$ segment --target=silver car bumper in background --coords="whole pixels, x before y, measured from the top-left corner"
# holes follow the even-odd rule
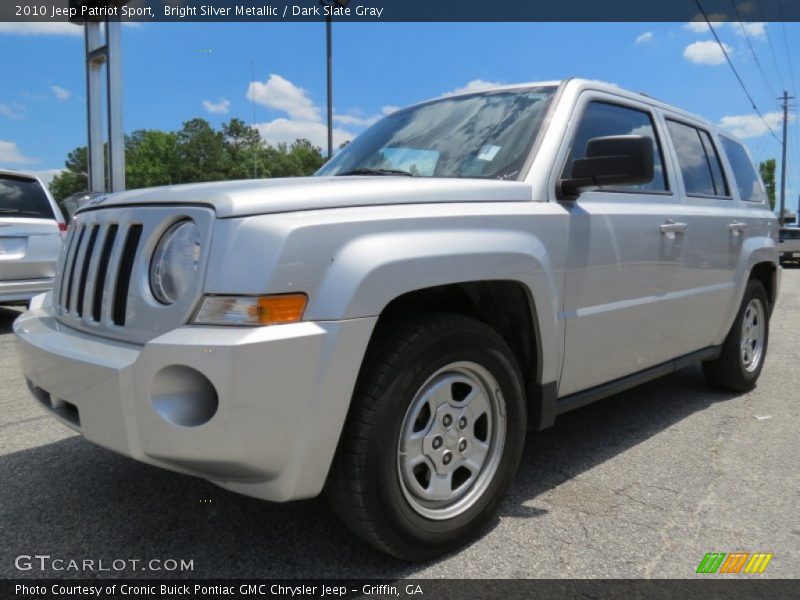
[[[36,306],[16,320],[14,329],[19,338],[22,369],[35,398],[52,414],[93,442],[143,462],[205,478],[225,488],[263,499],[281,501],[314,496],[321,491],[336,448],[365,349],[376,319],[370,318],[331,322],[310,322],[259,328],[181,327],[139,346],[92,336],[65,326],[54,319],[48,306]]]
[[[53,286],[54,278],[49,278],[26,280],[4,281],[0,281],[0,303],[13,302],[26,302],[30,300],[35,296],[50,291]]]

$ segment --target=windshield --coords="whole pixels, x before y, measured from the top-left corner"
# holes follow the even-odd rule
[[[441,99],[395,112],[366,130],[338,153],[315,174],[320,176],[343,175],[387,175],[452,178],[518,179],[540,127],[547,108],[556,88],[542,87],[480,93],[464,96]]]
[[[49,201],[42,186],[37,181],[26,178],[4,175],[0,177],[0,217],[11,215],[38,218],[54,219],[54,214]]]

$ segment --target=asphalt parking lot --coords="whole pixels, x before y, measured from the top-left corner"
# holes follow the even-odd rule
[[[772,322],[768,358],[757,390],[740,396],[718,392],[706,384],[696,366],[561,417],[554,428],[530,437],[518,478],[493,527],[473,545],[440,561],[412,565],[385,557],[351,536],[336,520],[323,498],[279,506],[236,495],[199,480],[149,467],[90,444],[47,416],[30,397],[20,374],[11,324],[18,311],[0,307],[0,577],[87,576],[91,573],[16,571],[15,557],[22,554],[46,554],[67,559],[193,559],[193,577],[343,577],[674,578],[695,577],[695,570],[706,552],[771,552],[775,555],[763,577],[798,577],[800,568],[800,269],[784,270],[782,292]],[[126,577],[168,575],[130,571],[117,573]]]

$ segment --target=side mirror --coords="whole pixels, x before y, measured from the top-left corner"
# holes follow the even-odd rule
[[[648,137],[628,135],[630,136],[611,136],[590,139],[587,145],[586,157],[574,160],[571,177],[561,181],[561,191],[567,197],[576,197],[584,190],[598,186],[643,184],[652,181],[654,174],[654,157],[652,140]]]

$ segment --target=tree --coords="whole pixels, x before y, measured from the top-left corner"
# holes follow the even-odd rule
[[[182,128],[177,134],[176,159],[175,163],[176,181],[183,183],[226,180],[229,167],[223,134],[214,130],[205,119],[195,118],[184,123]]]
[[[771,208],[774,211],[776,199],[776,182],[775,178],[776,164],[776,160],[773,158],[759,163],[759,171],[765,186]]]
[[[176,165],[178,137],[177,133],[154,130],[138,130],[126,137],[126,187],[130,189],[165,185],[169,185],[176,182]]]
[[[228,179],[242,179],[269,176],[265,165],[266,155],[264,151],[261,136],[258,130],[245,124],[242,120],[234,118],[228,123],[222,124],[222,133],[228,160]]]
[[[282,143],[272,147],[263,140],[258,130],[235,118],[224,124],[218,132],[204,119],[196,118],[185,122],[179,131],[137,130],[125,138],[126,185],[128,189],[185,183],[266,177],[300,176],[313,174],[324,162],[320,149],[303,138],[288,146]],[[54,196],[59,201],[74,193],[88,190],[87,147],[79,147],[70,152],[65,163],[66,170],[54,178],[49,187]]]
[[[84,191],[88,189],[88,170],[87,147],[79,147],[70,152],[65,163],[66,170],[56,175],[50,183],[49,187],[51,192],[61,207],[63,212],[64,207],[60,203],[70,195],[74,193]]]

